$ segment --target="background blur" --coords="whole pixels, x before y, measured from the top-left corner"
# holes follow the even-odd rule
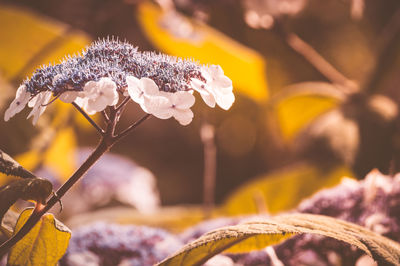
[[[229,111],[208,108],[198,100],[194,108],[195,119],[188,127],[182,127],[174,120],[159,120],[153,117],[112,149],[113,153],[121,155],[150,170],[155,176],[163,205],[182,204],[200,204],[203,200],[203,145],[200,135],[201,126],[206,123],[215,128],[215,144],[217,149],[216,202],[226,204],[228,212],[251,212],[250,204],[260,208],[259,199],[267,202],[267,208],[271,211],[294,207],[300,198],[310,195],[321,187],[337,184],[343,174],[361,179],[374,167],[385,173],[394,173],[400,169],[400,142],[398,112],[400,75],[400,2],[396,0],[375,1],[371,0],[180,0],[159,2],[134,0],[76,0],[62,1],[40,0],[2,0],[0,4],[0,109],[2,115],[13,97],[19,84],[40,65],[58,61],[66,55],[79,52],[93,40],[109,36],[114,36],[138,46],[140,51],[158,51],[182,57],[194,58],[202,63],[213,63],[221,65],[226,75],[232,79],[236,101]],[[26,119],[27,109],[7,123],[0,119],[0,148],[13,156],[24,166],[60,183],[71,174],[78,164],[78,148],[94,146],[97,142],[97,133],[70,107],[62,103],[53,104],[39,120],[39,125],[35,128]],[[126,126],[143,115],[140,109],[132,103],[123,117],[122,126]],[[244,210],[230,210],[230,206],[244,204]]]

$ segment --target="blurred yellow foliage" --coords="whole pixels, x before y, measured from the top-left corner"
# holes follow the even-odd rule
[[[81,32],[70,32],[68,26],[39,16],[27,11],[6,6],[0,6],[0,22],[1,28],[0,33],[0,69],[3,76],[7,79],[18,79],[30,74],[39,64],[47,64],[50,62],[55,62],[61,59],[67,54],[78,52],[87,45],[90,40],[87,35]]]
[[[257,213],[264,211],[273,214],[283,211],[289,210],[296,207],[303,199],[308,197],[323,188],[328,188],[340,183],[343,176],[352,176],[352,172],[344,166],[340,166],[332,169],[321,169],[314,165],[303,163],[261,177],[242,186],[235,192],[229,196],[221,210],[230,215],[235,215]]]
[[[245,95],[253,99],[261,102],[266,100],[268,95],[268,88],[266,78],[265,62],[261,55],[254,51],[240,44],[234,40],[212,28],[203,24],[196,23],[191,19],[176,13],[168,12],[164,12],[159,8],[148,2],[142,2],[138,8],[138,20],[148,38],[158,49],[169,54],[181,57],[192,57],[204,64],[216,64],[221,65],[226,75],[232,79],[234,88],[238,90]]]
[[[295,138],[298,133],[309,123],[315,118],[321,114],[337,106],[338,100],[334,98],[324,96],[314,95],[300,95],[302,96],[289,97],[285,98],[276,104],[274,109],[276,113],[279,123],[281,134],[284,140],[289,141]]]
[[[66,180],[73,172],[76,168],[77,163],[75,157],[76,141],[75,134],[72,128],[66,128],[58,131],[54,139],[51,143],[49,147],[46,151],[31,150],[27,152],[16,157],[16,160],[22,165],[29,170],[36,168],[39,164],[44,166],[48,168],[52,171],[59,177],[63,180]]]

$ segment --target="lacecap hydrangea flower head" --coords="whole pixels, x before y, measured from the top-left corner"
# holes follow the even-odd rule
[[[80,55],[67,58],[59,64],[46,66],[36,70],[30,79],[25,80],[16,93],[16,97],[5,113],[4,119],[7,121],[27,106],[33,108],[27,118],[33,117],[33,125],[45,110],[47,105],[57,98],[64,102],[69,103],[73,102],[90,115],[103,111],[109,106],[115,106],[120,102],[128,98],[139,104],[143,111],[161,119],[167,119],[173,117],[182,125],[188,125],[192,120],[194,115],[191,109],[196,99],[193,94],[196,90],[208,106],[213,107],[217,105],[226,110],[230,108],[235,99],[232,89],[232,82],[224,73],[219,65],[205,66],[192,61],[152,52],[140,52],[130,44],[110,38],[94,42]]]

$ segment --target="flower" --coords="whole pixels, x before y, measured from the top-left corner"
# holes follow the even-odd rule
[[[23,110],[30,99],[31,95],[30,93],[26,91],[26,87],[25,85],[21,85],[18,89],[16,93],[16,97],[15,98],[7,110],[5,111],[4,120],[7,121],[16,114]]]
[[[29,114],[27,118],[28,119],[32,116],[33,116],[33,120],[32,122],[34,126],[37,123],[38,119],[45,110],[50,99],[52,95],[52,93],[47,91],[45,91],[38,94],[29,101],[28,104],[29,107],[33,108]]]
[[[156,83],[151,79],[147,78],[143,78],[139,79],[133,76],[128,76],[126,79],[127,85],[127,89],[125,94],[124,92],[124,95],[128,94],[134,102],[138,103],[144,111],[148,113],[148,111],[146,107],[146,104],[151,104],[151,97],[158,96],[159,94],[159,89]]]
[[[91,81],[87,82],[84,88],[83,92],[81,92],[79,97],[75,101],[78,105],[84,109],[87,113],[91,115],[104,110],[108,106],[112,106],[118,104],[119,97],[116,84],[109,78],[102,78],[98,81]]]
[[[226,110],[230,108],[235,99],[232,90],[232,82],[224,73],[219,65],[203,66],[194,61],[152,52],[139,52],[137,48],[128,43],[109,38],[95,42],[91,45],[78,56],[68,57],[59,64],[44,66],[36,70],[31,77],[24,82],[17,91],[16,97],[7,110],[4,117],[6,121],[24,108],[26,104],[33,109],[29,115],[34,117],[33,123],[36,123],[38,118],[44,111],[52,96],[66,103],[75,103],[90,115],[102,111],[108,106],[115,106],[119,101],[119,94],[130,98],[141,106],[144,111],[162,119],[173,117],[182,125],[188,125],[193,120],[193,112],[189,109],[195,102],[193,91],[198,91],[208,106],[213,107],[217,105]]]
[[[173,117],[182,125],[188,125],[193,119],[194,115],[190,108],[195,102],[195,97],[189,92],[180,91],[180,92],[171,93],[165,92],[160,92],[159,96],[145,98],[145,105],[149,113],[160,119],[167,119]]]
[[[233,92],[232,82],[229,78],[224,75],[222,68],[218,65],[212,65],[208,67],[203,66],[201,70],[201,75],[205,78],[206,82],[196,78],[192,78],[191,83],[193,89],[199,92],[203,99],[206,104],[211,107],[215,107],[215,104],[218,104],[222,109],[227,110],[231,107],[235,99]]]
[[[134,77],[128,76],[127,81],[128,86],[127,91],[132,100],[138,103],[144,111],[155,116],[156,117],[162,119],[167,119],[174,117],[181,125],[187,125],[192,121],[194,114],[189,108],[194,104],[195,100],[194,96],[189,92],[182,91],[176,92],[168,92],[160,91],[156,83],[152,79],[146,78],[138,79]]]

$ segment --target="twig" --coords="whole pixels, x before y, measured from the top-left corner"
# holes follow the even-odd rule
[[[99,126],[98,126],[92,118],[74,102],[72,104],[86,119],[101,135],[104,135],[104,130]]]
[[[13,246],[27,234],[47,211],[56,204],[61,197],[78,181],[97,160],[114,144],[112,143],[108,143],[107,136],[101,138],[102,139],[97,147],[93,152],[87,159],[78,169],[57,191],[49,200],[46,204],[45,207],[36,212],[33,212],[21,229],[5,242],[0,246],[0,258],[7,253],[9,249]]]
[[[10,248],[16,244],[20,240],[28,233],[48,210],[52,208],[79,179],[95,164],[97,160],[117,142],[122,138],[128,134],[135,128],[149,117],[150,115],[148,114],[138,121],[136,122],[120,134],[118,136],[114,136],[117,118],[117,113],[116,109],[111,108],[107,127],[97,147],[81,166],[77,170],[52,196],[47,202],[45,206],[36,209],[31,215],[19,231],[17,232],[10,238],[0,246],[0,257],[6,254]]]
[[[149,114],[147,114],[141,118],[133,124],[124,130],[114,137],[114,140],[117,141],[122,138],[124,137],[132,131],[143,122],[148,119],[151,115]]]
[[[203,194],[203,198],[205,213],[209,215],[215,204],[215,194],[216,172],[216,152],[217,152],[215,144],[215,135],[214,128],[211,124],[203,123],[200,129],[201,141],[202,139],[204,150],[204,177],[203,179],[204,183]]]
[[[294,33],[287,31],[284,26],[281,22],[277,20],[274,27],[275,31],[280,35],[293,50],[305,58],[310,64],[330,81],[333,83],[343,86],[342,89],[348,90],[347,93],[356,91],[358,88],[357,84],[346,77],[341,73],[332,65],[326,60],[311,46]]]
[[[109,120],[109,118],[105,110],[101,111],[101,113],[105,121],[108,122]]]
[[[371,92],[378,88],[378,84],[386,72],[387,74],[387,68],[395,59],[394,53],[398,51],[398,41],[400,30],[400,9],[398,9],[391,18],[385,27],[380,35],[377,39],[378,41],[376,49],[377,58],[373,68],[364,83],[363,87],[363,91]]]
[[[116,109],[117,111],[121,111],[122,108],[124,108],[131,98],[130,97],[126,97]]]

